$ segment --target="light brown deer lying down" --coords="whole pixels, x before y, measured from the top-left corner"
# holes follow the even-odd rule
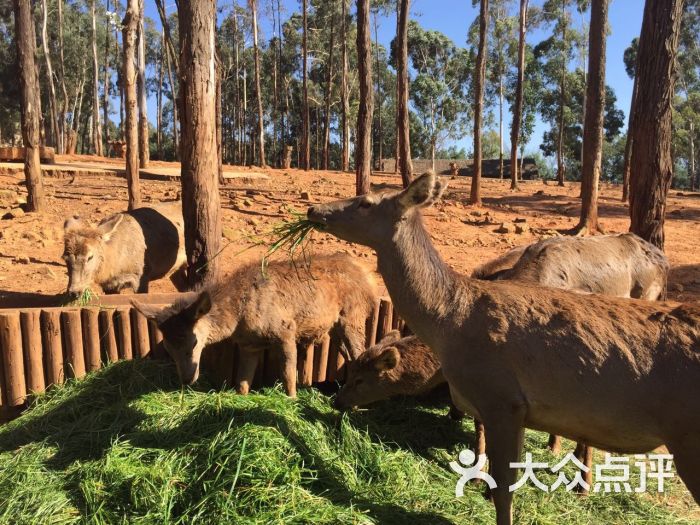
[[[667,304],[597,295],[585,295],[513,281],[479,281],[456,273],[442,261],[423,225],[420,209],[434,204],[447,186],[430,171],[413,181],[405,191],[382,194],[372,194],[311,207],[307,216],[339,238],[369,246],[377,252],[379,268],[398,313],[421,339],[436,352],[456,406],[484,422],[492,474],[498,486],[492,492],[499,525],[512,524],[512,494],[507,488],[515,481],[516,471],[508,465],[520,459],[524,427],[551,432],[612,452],[643,453],[665,444],[675,458],[676,469],[696,501],[700,502],[700,306]]]
[[[661,250],[632,233],[589,237],[562,237],[543,240],[524,247],[518,247],[474,270],[471,277],[492,280],[517,280],[536,283],[544,286],[623,297],[658,300],[664,292],[669,268],[668,260]]]
[[[164,346],[175,362],[181,382],[190,385],[198,379],[201,353],[205,346],[230,338],[241,350],[235,388],[242,394],[248,393],[259,358],[259,353],[266,348],[281,351],[283,365],[282,378],[287,393],[294,398],[296,394],[297,343],[306,344],[318,341],[327,333],[331,332],[331,341],[346,358],[354,359],[364,350],[365,324],[376,300],[375,285],[370,272],[344,253],[330,256],[314,256],[309,269],[295,266],[291,261],[275,262],[268,265],[263,276],[260,262],[246,265],[220,282],[206,287],[191,304],[179,304],[163,309],[131,301],[135,308],[157,323],[164,336]]]
[[[629,298],[639,298],[652,301],[658,300],[665,291],[669,266],[666,256],[660,249],[632,233],[589,237],[563,237],[547,239],[528,245],[515,248],[475,269],[471,274],[473,278],[488,280],[515,280],[563,289]],[[549,447],[557,454],[561,446],[559,436],[550,436]],[[585,455],[583,445],[579,443],[579,455]],[[483,426],[476,424],[477,433],[483,432]],[[477,443],[483,443],[483,436],[477,435]]]
[[[63,258],[66,263],[69,277],[67,293],[78,296],[88,288],[98,284],[105,293],[118,293],[125,288],[130,288],[140,293],[148,292],[148,282],[169,276],[178,290],[185,290],[184,274],[186,263],[181,203],[175,202],[150,207],[143,207],[131,211],[115,214],[103,220],[95,228],[78,217],[67,218],[64,225],[64,249]]]

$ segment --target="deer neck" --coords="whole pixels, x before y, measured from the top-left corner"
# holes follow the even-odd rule
[[[423,333],[436,332],[436,328],[450,323],[452,318],[451,313],[458,307],[463,314],[466,306],[471,303],[468,281],[446,265],[435,248],[424,226],[419,211],[414,213],[399,223],[390,241],[377,248],[378,267],[394,304],[400,314],[416,333],[424,339]]]
[[[225,297],[218,300],[214,295],[212,309],[208,314],[197,323],[196,329],[198,337],[206,341],[206,344],[212,344],[217,343],[232,336],[238,325],[240,317],[240,311],[237,302],[230,297]]]

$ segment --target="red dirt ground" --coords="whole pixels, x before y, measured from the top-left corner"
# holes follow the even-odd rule
[[[514,246],[527,244],[575,225],[579,211],[579,185],[571,182],[564,188],[537,182],[524,182],[519,192],[510,192],[507,181],[483,180],[484,207],[476,209],[467,205],[470,178],[451,180],[443,202],[425,212],[428,227],[440,252],[450,265],[461,272],[468,272],[480,263],[503,253]],[[0,221],[0,298],[33,294],[58,294],[66,288],[67,278],[62,259],[62,224],[67,215],[77,214],[94,222],[126,207],[126,182],[120,176],[79,175],[71,182],[70,178],[45,177],[49,212]],[[221,190],[222,216],[226,248],[221,255],[223,271],[232,271],[243,262],[260,258],[266,248],[260,246],[244,251],[258,238],[288,215],[286,206],[303,211],[311,204],[351,196],[354,191],[354,174],[325,171],[274,170],[261,170],[269,175],[269,179],[247,184],[232,179]],[[670,299],[695,302],[700,296],[700,194],[672,191],[669,198],[666,228],[666,251],[673,267],[669,281]],[[600,201],[600,221],[610,233],[627,231],[629,226],[628,207],[621,203],[619,187],[602,185]],[[375,260],[371,250],[339,241],[327,235],[316,233],[311,242],[314,249],[320,252],[348,251],[364,259],[374,268]],[[178,198],[179,182],[144,180],[142,184],[144,201],[153,203]],[[17,174],[0,175],[0,190],[13,190],[26,197],[21,166],[17,164]],[[373,189],[399,188],[400,178],[387,174],[375,174],[372,178]],[[513,222],[517,218],[524,218],[529,231],[519,234],[494,232],[502,222]],[[99,159],[95,157],[59,157],[61,162],[103,162],[115,163],[115,159]],[[164,280],[152,284],[151,291],[161,292],[175,291],[170,281]],[[153,166],[177,168],[175,163],[153,162]],[[251,172],[250,168],[234,168],[240,172]]]

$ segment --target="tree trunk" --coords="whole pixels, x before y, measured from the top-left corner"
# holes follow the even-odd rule
[[[119,109],[120,119],[119,121],[120,137],[123,140],[125,136],[125,132],[124,128],[125,124],[125,105],[124,88],[123,71],[123,67],[118,67],[117,79],[119,94]],[[115,58],[119,63],[124,59],[119,57],[123,57],[123,44],[122,47],[122,54],[119,53],[118,45],[116,45],[115,54]]]
[[[222,75],[220,59],[217,52],[216,59],[216,89],[215,96],[216,134],[217,156],[217,170],[219,185],[224,187],[225,183],[223,165],[223,128],[222,101]]]
[[[382,118],[382,112],[383,100],[381,90],[381,74],[379,54],[378,29],[377,19],[378,15],[378,11],[375,11],[374,21],[375,41],[376,78],[376,95],[377,105],[376,109],[377,119],[377,136],[378,156],[376,166],[379,171],[383,171],[382,161],[383,153],[383,141]]]
[[[600,229],[598,223],[598,188],[602,159],[604,111],[605,107],[606,39],[608,8],[608,0],[591,0],[591,18],[589,34],[589,48],[588,71],[586,90],[586,103],[584,127],[581,189],[582,205],[579,223],[575,229],[577,233],[592,233]]]
[[[139,176],[139,156],[137,103],[135,58],[137,34],[140,14],[139,0],[128,0],[125,17],[122,23],[123,29],[123,70],[122,79],[125,96],[125,117],[124,130],[126,146],[126,175],[129,197],[128,209],[132,210],[141,206],[141,200]]]
[[[330,143],[330,129],[333,73],[334,39],[334,28],[335,16],[331,14],[330,27],[330,32],[329,53],[327,69],[325,111],[323,153],[323,170],[329,170]]]
[[[348,115],[349,111],[348,76],[347,38],[347,0],[341,0],[342,6],[342,77],[341,81],[342,129],[341,171],[345,172],[349,171],[349,120]]]
[[[59,152],[63,152],[62,139],[59,126],[57,111],[57,103],[52,64],[49,51],[48,42],[47,29],[48,15],[47,0],[42,0],[42,45],[46,66],[47,78],[47,82],[49,89],[49,108],[51,123],[51,132],[53,139],[53,144]]]
[[[370,193],[370,182],[372,151],[373,96],[370,27],[370,0],[357,0],[357,35],[358,77],[360,96],[357,123],[357,134],[355,152],[356,182],[356,195]]]
[[[282,151],[286,151],[286,144],[287,137],[285,121],[285,117],[287,117],[288,105],[288,95],[285,90],[285,111],[279,111],[280,117],[280,155]],[[281,12],[281,4],[280,0],[277,0],[278,33],[278,45],[277,70],[281,76],[282,74],[282,35]],[[277,81],[277,94],[275,98],[276,104],[279,104],[279,86],[282,81],[281,77]]]
[[[65,153],[67,146],[68,136],[70,128],[67,122],[67,113],[69,102],[65,79],[64,49],[63,26],[63,0],[57,0],[58,18],[58,31],[59,37],[58,41],[59,53],[59,69],[61,89],[63,97],[59,124],[60,126],[61,140],[59,144],[59,153]]]
[[[156,139],[158,156],[159,160],[163,160],[162,136],[163,112],[162,110],[163,106],[162,102],[163,98],[163,88],[164,70],[163,65],[165,57],[164,56],[164,51],[165,41],[163,33],[161,33],[161,44],[159,52],[158,71],[157,105],[157,114]]]
[[[412,163],[410,141],[410,126],[408,102],[409,91],[408,86],[408,58],[407,35],[410,0],[400,0],[397,31],[397,44],[396,48],[397,54],[397,121],[396,128],[398,148],[397,162],[399,163],[403,187],[407,187],[412,179]]]
[[[99,82],[99,71],[97,49],[96,17],[95,6],[96,0],[92,0],[91,5],[92,29],[92,43],[93,65],[93,90],[92,113],[92,138],[95,154],[98,156],[103,156],[102,137],[102,132],[100,123],[99,106],[99,92],[98,88]]]
[[[273,47],[274,56],[272,61],[273,69],[273,85],[271,109],[272,137],[271,165],[274,167],[278,167],[278,148],[277,144],[278,136],[278,125],[277,114],[279,105],[278,82],[278,68],[277,51],[276,47]],[[274,6],[274,2],[271,2],[272,20],[273,33],[276,33],[276,19]]]
[[[689,175],[690,183],[690,190],[695,192],[695,125],[691,119],[690,124],[690,128],[688,131],[688,138],[690,142],[690,158],[688,164]]]
[[[303,22],[302,45],[302,70],[303,84],[302,88],[303,92],[302,125],[302,153],[301,151],[302,168],[308,171],[310,168],[310,128],[309,117],[308,86],[307,39],[307,0],[302,0],[302,8],[303,12],[302,17]]]
[[[562,57],[562,64],[560,82],[559,114],[558,125],[557,152],[557,178],[559,186],[564,186],[565,176],[565,169],[563,147],[564,149],[564,108],[566,101],[566,79],[567,67],[566,52],[564,52],[565,57]],[[566,24],[563,23],[561,41],[566,46]],[[562,0],[562,10],[566,10],[566,0]],[[564,12],[562,16],[567,16]]]
[[[168,83],[170,87],[172,101],[173,121],[172,125],[173,127],[173,140],[176,158],[179,158],[179,147],[180,143],[179,138],[179,131],[178,127],[179,119],[178,114],[177,89],[172,69],[170,54],[166,52],[166,63],[168,78]]]
[[[35,69],[35,37],[30,0],[14,0],[15,34],[20,90],[21,122],[23,142],[26,152],[24,164],[24,170],[26,185],[28,193],[27,208],[29,212],[42,212],[46,207],[40,161],[40,127],[36,101],[38,90],[38,81]]]
[[[138,71],[137,78],[138,100],[139,117],[138,124],[139,162],[139,168],[148,168],[150,158],[149,141],[149,129],[147,111],[147,93],[145,71],[145,42],[144,19],[144,0],[139,0],[139,4],[140,14],[139,18],[137,43],[138,47],[137,58]]]
[[[695,132],[694,123],[691,119],[689,126],[690,159],[689,160],[689,172],[690,186],[691,192],[695,190],[696,169],[695,148]]]
[[[623,175],[622,202],[627,202],[629,197],[629,180],[630,182],[631,157],[633,148],[633,144],[631,131],[634,125],[634,121],[635,101],[637,97],[637,85],[638,87],[637,75],[635,74],[630,110],[624,156]]]
[[[103,114],[104,138],[106,145],[110,139],[109,130],[109,107],[110,85],[109,62],[110,40],[110,35],[109,26],[108,26],[105,33],[105,45],[104,68],[104,73],[103,108]],[[106,9],[109,13],[109,0],[106,1]],[[106,155],[109,156],[109,146],[107,146]],[[116,4],[115,6],[115,12],[116,10]]]
[[[482,173],[482,147],[481,143],[482,137],[482,132],[481,134],[486,65],[486,54],[488,19],[489,11],[488,0],[480,0],[479,33],[479,44],[474,75],[475,109],[474,107],[474,160],[470,199],[470,204],[477,205],[481,205],[480,185]]]
[[[503,120],[503,105],[504,101],[503,82],[503,76],[499,72],[499,176],[501,180],[504,179],[504,148],[503,131],[504,127]]]
[[[173,104],[173,140],[175,148],[176,156],[179,160],[179,136],[178,127],[179,119],[178,114],[177,91],[177,86],[174,81],[175,77],[179,75],[179,59],[174,46],[164,5],[162,0],[156,0],[156,4],[161,22],[165,39],[168,82],[170,86]],[[172,71],[173,67],[175,71],[174,76]]]
[[[638,84],[632,133],[633,146],[631,160],[631,173],[635,174],[630,180],[630,201],[631,231],[662,249],[664,245],[664,226],[666,199],[673,175],[673,164],[671,152],[672,136],[672,104],[675,80],[675,60],[679,38],[683,0],[647,0],[645,8],[639,43],[637,76]],[[634,147],[635,143],[645,147]]]
[[[235,106],[236,110],[234,123],[236,131],[237,140],[236,147],[236,163],[240,164],[242,160],[242,148],[243,140],[241,120],[241,104],[240,81],[240,65],[239,56],[238,33],[238,17],[236,11],[236,3],[234,0],[233,5],[233,27],[234,49],[235,84]]]
[[[247,166],[247,135],[246,131],[247,111],[247,70],[244,62],[243,67],[243,108],[241,120],[241,134],[243,141],[243,164]]]
[[[186,251],[188,264],[187,277],[188,284],[193,287],[217,276],[219,247],[221,238],[220,205],[217,171],[216,118],[215,97],[216,82],[215,61],[215,3],[207,0],[191,0],[180,4],[179,15],[180,54],[183,66],[180,71],[180,92],[182,124],[182,177],[182,196]]]
[[[519,29],[518,62],[518,69],[516,85],[514,113],[512,121],[511,134],[511,160],[510,164],[511,172],[511,190],[518,190],[518,145],[520,138],[520,133],[522,120],[523,104],[524,79],[525,65],[525,43],[527,27],[527,18],[528,0],[520,0]]]
[[[259,163],[260,167],[267,167],[265,151],[264,121],[263,114],[262,97],[260,79],[260,63],[258,41],[257,4],[257,0],[249,0],[249,4],[252,14],[253,41],[256,94],[258,120],[257,132],[259,155]]]

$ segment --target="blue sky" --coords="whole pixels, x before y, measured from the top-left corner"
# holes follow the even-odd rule
[[[638,36],[641,28],[644,1],[640,0],[611,0],[609,11],[609,22],[610,32],[607,42],[607,56],[606,81],[614,90],[618,98],[617,105],[627,116],[633,86],[624,69],[623,56],[624,51],[634,37]],[[478,14],[478,8],[472,7],[472,0],[411,0],[411,18],[417,20],[424,28],[441,31],[460,46],[466,46],[467,29]],[[396,34],[396,16],[380,17],[379,24],[379,41],[386,47]],[[261,40],[269,39],[273,34],[268,8],[269,0],[259,0],[261,7],[260,23],[261,27]],[[548,37],[551,31],[548,26],[529,31],[528,42],[534,44]],[[527,150],[532,151],[537,149],[547,125],[538,122],[535,132]],[[293,12],[300,10],[301,0],[282,0],[283,19]],[[147,15],[160,24],[154,2],[147,2]],[[471,138],[465,138],[456,144],[471,149]],[[149,113],[155,121],[154,106],[156,101],[150,101]],[[573,21],[576,26],[581,26],[582,18],[577,12]],[[175,9],[174,2],[166,0],[166,5],[169,11]],[[541,6],[542,0],[530,0],[531,5]],[[510,114],[506,117],[506,130],[510,124]],[[237,5],[245,5],[246,0],[238,0]],[[583,18],[588,24],[588,13],[584,13]],[[351,12],[354,12],[354,1],[351,1]],[[218,2],[220,7],[226,8],[224,2]]]

